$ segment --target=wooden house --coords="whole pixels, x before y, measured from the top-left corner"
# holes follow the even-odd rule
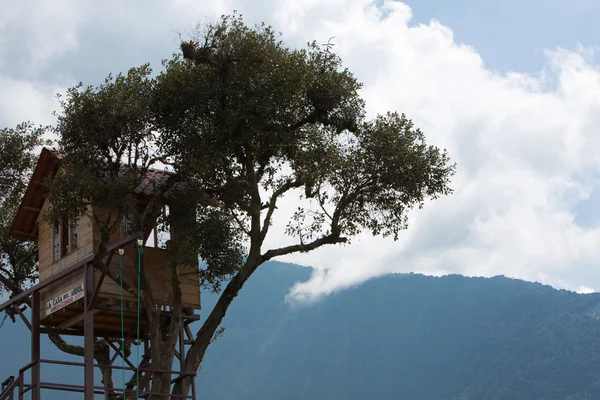
[[[111,210],[91,209],[76,221],[64,220],[54,227],[44,217],[44,212],[50,205],[46,197],[46,181],[60,170],[61,154],[44,147],[41,154],[11,228],[11,235],[27,240],[38,239],[39,253],[39,279],[40,283],[94,254],[99,242],[99,232],[94,226],[90,216],[106,213]],[[65,330],[70,329],[77,331],[83,328],[84,273],[82,269],[44,289],[41,293],[40,320],[43,326]],[[120,285],[99,271],[94,271],[94,290],[96,294],[93,310],[94,314],[94,326],[98,336],[113,335],[120,336],[121,331],[120,320],[122,311],[125,316],[125,330],[129,331],[135,327],[136,319],[137,300],[127,292],[123,291],[124,306],[122,310]],[[160,235],[156,227],[151,231],[145,232],[143,251],[141,255],[144,272],[156,303],[167,314],[172,303],[167,253],[161,246]],[[200,310],[200,298],[198,265],[178,267],[183,295],[183,306],[190,309]],[[124,246],[123,265],[124,279],[136,285],[138,255],[133,243]],[[167,172],[151,169],[135,191],[141,202],[150,196],[155,185],[169,176]],[[133,234],[127,216],[115,216],[121,219],[121,228],[113,233],[109,245]],[[118,274],[120,266],[120,255],[116,253],[110,259],[110,269]],[[142,318],[142,332],[146,326]]]

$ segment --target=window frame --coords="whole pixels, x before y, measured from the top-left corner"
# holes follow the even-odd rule
[[[78,235],[79,221],[78,219],[72,219],[62,218],[59,223],[55,224],[52,229],[52,255],[53,263],[75,252],[79,247],[79,239]],[[66,243],[64,243],[66,237]]]

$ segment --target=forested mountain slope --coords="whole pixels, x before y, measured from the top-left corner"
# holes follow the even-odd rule
[[[454,276],[436,278],[419,275],[393,275],[371,280],[359,286],[336,293],[311,306],[293,307],[285,303],[285,294],[292,284],[309,278],[310,269],[288,264],[268,263],[256,273],[234,303],[225,320],[226,333],[209,350],[198,379],[199,399],[300,400],[360,399],[461,400],[474,399],[513,400],[520,399],[571,400],[600,399],[600,294],[581,295],[537,284],[499,277],[489,279]],[[7,322],[1,330],[0,371],[2,377],[13,374],[28,361],[29,337],[24,326]],[[78,379],[78,372],[61,367],[43,370],[43,380],[63,378]],[[48,392],[44,399],[80,398]],[[214,296],[204,295],[203,302],[206,312],[214,301]],[[57,355],[49,343],[42,350]]]

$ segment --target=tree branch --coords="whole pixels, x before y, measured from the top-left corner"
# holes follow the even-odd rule
[[[285,255],[297,252],[308,252],[327,244],[336,244],[343,243],[347,242],[347,238],[338,236],[337,234],[329,234],[306,244],[300,244],[292,245],[276,249],[269,250],[262,255],[263,262],[279,256]]]
[[[276,207],[276,203],[279,197],[281,196],[291,189],[299,187],[305,183],[301,180],[287,180],[284,184],[273,193],[270,199],[268,208],[267,213],[264,219],[262,228],[260,233],[259,242],[262,244],[268,232],[270,225],[272,216]]]
[[[47,334],[52,343],[60,350],[68,354],[84,357],[84,347],[70,344],[65,341],[57,334]]]
[[[262,263],[274,257],[300,251],[310,251],[326,244],[344,243],[348,240],[335,234],[330,234],[307,244],[295,245],[267,251],[264,255],[255,257],[251,254],[244,265],[236,275],[232,278],[219,298],[213,309],[198,332],[194,341],[186,357],[186,371],[196,371],[202,361],[206,351],[211,342],[214,335],[226,314],[228,308],[247,280]],[[174,389],[173,393],[185,393],[190,384],[189,379],[179,380]]]
[[[249,231],[232,209],[231,212],[231,213],[236,222],[242,231],[248,236],[250,236],[250,232]]]
[[[103,383],[108,391],[108,399],[115,399],[117,398],[114,392],[114,384],[112,378],[112,371],[110,367],[110,353],[107,344],[103,341],[95,341],[94,346],[94,358],[98,361],[101,371]],[[65,353],[72,355],[83,357],[85,352],[84,347],[68,343],[57,334],[47,334],[52,343],[60,350]]]
[[[21,291],[21,289],[16,285],[14,283],[11,279],[4,276],[5,275],[0,274],[0,283],[7,288],[14,294]]]
[[[172,295],[173,306],[172,309],[168,340],[169,342],[169,349],[174,348],[177,341],[180,327],[179,321],[182,313],[182,293],[181,284],[179,276],[179,273],[176,262],[172,260],[170,264]],[[183,358],[183,354],[179,356]]]

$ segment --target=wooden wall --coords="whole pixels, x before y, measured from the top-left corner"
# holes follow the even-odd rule
[[[149,247],[144,247],[141,258],[142,266],[156,304],[165,306],[172,304],[171,293],[170,276],[166,250]],[[200,295],[197,268],[189,268],[179,267],[179,273],[183,295],[183,306],[200,309]],[[123,270],[124,280],[136,286],[137,282],[137,250],[130,245],[125,248],[123,259]],[[99,292],[99,298],[106,299],[112,299],[116,301],[120,299],[120,285],[109,278],[105,278]],[[115,254],[109,267],[113,272],[118,273],[120,268],[119,254]],[[137,302],[135,298],[124,290],[124,300],[130,302]],[[100,272],[96,270],[96,283],[100,276]]]
[[[94,253],[99,243],[99,231],[93,226],[92,219],[88,216],[80,217],[78,232],[78,249],[57,261],[53,262],[52,227],[43,217],[43,212],[49,207],[46,203],[38,221],[39,253],[39,264],[40,282]],[[157,305],[171,306],[170,275],[167,260],[166,250],[150,247],[144,247],[142,255],[142,264]],[[196,266],[191,268],[180,266],[179,271],[183,296],[183,306],[200,310],[200,299],[199,278]],[[77,286],[83,283],[83,269],[63,280],[44,289],[41,294],[42,319],[50,314],[46,309],[47,303]],[[125,247],[125,253],[123,257],[124,279],[133,285],[137,285],[137,251],[131,243]],[[106,276],[98,293],[98,301],[105,303],[117,303],[120,298],[120,288],[118,284]],[[115,273],[119,273],[119,254],[115,252],[109,268]],[[121,239],[120,225],[110,238],[111,244]],[[124,300],[131,302],[137,301],[134,297],[124,291]],[[100,282],[101,271],[95,271],[95,286]],[[94,211],[94,216],[106,216],[107,212],[99,211]]]
[[[172,305],[171,294],[170,276],[166,250],[152,247],[144,247],[142,253],[142,265],[155,301],[159,305]],[[179,270],[184,306],[200,310],[200,299],[199,278],[196,266],[192,268],[180,267]],[[123,257],[124,280],[135,286],[137,285],[137,252],[132,243],[124,247],[125,253]],[[98,297],[103,299],[116,301],[120,299],[120,285],[107,277],[103,281]],[[110,265],[111,271],[118,273],[120,268],[119,261],[119,255],[115,252]],[[120,227],[111,235],[110,244],[123,239]],[[104,210],[94,210],[94,216],[100,218],[108,218],[108,213]],[[124,300],[130,302],[136,302],[137,300],[124,291]],[[95,282],[98,283],[101,273],[96,270]],[[99,232],[95,232],[95,241],[99,243]]]
[[[93,253],[93,229],[91,219],[87,216],[83,216],[79,219],[78,228],[78,248],[56,262],[53,261],[53,253],[52,226],[43,216],[48,207],[48,202],[46,201],[38,219],[39,270],[39,278],[40,282],[70,266],[82,259],[87,257]],[[83,282],[83,271],[72,274],[64,280],[56,283],[43,290],[40,295],[42,304],[41,306],[42,312],[41,318],[46,317],[46,306],[48,302]]]

